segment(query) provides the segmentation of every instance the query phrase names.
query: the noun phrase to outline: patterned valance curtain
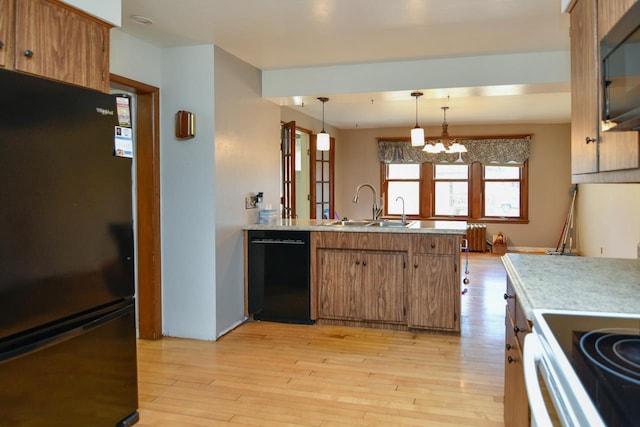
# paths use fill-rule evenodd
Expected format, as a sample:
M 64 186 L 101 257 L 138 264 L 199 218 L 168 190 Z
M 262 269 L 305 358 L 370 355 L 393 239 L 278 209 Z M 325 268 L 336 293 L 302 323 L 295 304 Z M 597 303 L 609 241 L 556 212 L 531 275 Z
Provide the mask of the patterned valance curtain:
M 492 163 L 514 163 L 523 164 L 530 156 L 530 143 L 531 135 L 520 137 L 490 138 L 457 138 L 457 142 L 462 143 L 469 151 L 460 155 L 443 153 L 433 154 L 422 151 L 423 147 L 412 147 L 410 141 L 394 141 L 382 139 L 378 141 L 378 153 L 380 161 L 386 163 L 453 163 L 462 159 L 462 163 L 470 164 L 476 162 L 485 164 Z

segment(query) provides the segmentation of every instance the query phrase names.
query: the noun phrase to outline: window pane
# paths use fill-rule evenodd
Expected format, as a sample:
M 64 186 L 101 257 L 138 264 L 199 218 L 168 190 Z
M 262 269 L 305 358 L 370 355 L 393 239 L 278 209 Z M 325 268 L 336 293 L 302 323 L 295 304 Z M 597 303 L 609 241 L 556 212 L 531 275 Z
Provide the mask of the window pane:
M 520 182 L 485 182 L 485 216 L 510 217 L 520 217 Z
M 435 215 L 441 215 L 468 216 L 468 186 L 467 182 L 435 182 Z
M 467 165 L 435 165 L 435 179 L 468 179 L 468 171 L 469 169 Z
M 520 166 L 485 166 L 484 169 L 485 179 L 497 179 L 501 180 L 510 179 L 520 179 Z
M 387 179 L 420 179 L 420 164 L 389 164 L 387 167 Z
M 398 215 L 402 214 L 402 201 L 398 200 L 396 203 L 396 198 L 400 196 L 404 199 L 405 205 L 405 214 L 410 215 L 419 215 L 419 182 L 388 182 L 388 213 L 391 214 Z

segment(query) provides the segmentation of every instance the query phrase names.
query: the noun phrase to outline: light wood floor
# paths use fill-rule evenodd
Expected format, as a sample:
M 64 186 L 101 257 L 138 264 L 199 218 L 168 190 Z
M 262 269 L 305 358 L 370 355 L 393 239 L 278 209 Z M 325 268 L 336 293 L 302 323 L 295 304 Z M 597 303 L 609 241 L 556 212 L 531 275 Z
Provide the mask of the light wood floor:
M 334 326 L 309 326 L 262 322 L 246 323 L 215 342 L 168 338 L 155 341 L 140 340 L 138 346 L 140 414 L 139 426 L 217 426 L 228 425 L 285 426 L 503 426 L 503 382 L 504 308 L 505 274 L 499 256 L 487 254 L 471 254 L 468 293 L 462 297 L 462 333 L 460 337 Z

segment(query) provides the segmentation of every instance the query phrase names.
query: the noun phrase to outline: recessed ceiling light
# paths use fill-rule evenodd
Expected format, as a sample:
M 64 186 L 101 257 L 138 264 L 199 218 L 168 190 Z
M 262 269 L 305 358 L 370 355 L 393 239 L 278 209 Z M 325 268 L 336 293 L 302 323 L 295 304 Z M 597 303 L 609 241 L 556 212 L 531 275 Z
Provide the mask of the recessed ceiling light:
M 131 19 L 136 22 L 142 24 L 149 25 L 153 23 L 153 22 L 151 19 L 141 15 L 131 15 Z

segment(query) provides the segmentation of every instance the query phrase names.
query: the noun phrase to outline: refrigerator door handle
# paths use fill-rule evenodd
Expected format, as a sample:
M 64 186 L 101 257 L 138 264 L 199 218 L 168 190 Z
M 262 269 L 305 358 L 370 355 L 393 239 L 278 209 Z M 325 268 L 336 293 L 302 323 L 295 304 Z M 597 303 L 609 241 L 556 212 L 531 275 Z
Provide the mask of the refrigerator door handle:
M 105 315 L 105 310 L 77 319 L 68 322 L 54 329 L 45 332 L 35 333 L 27 337 L 22 337 L 20 340 L 24 345 L 16 344 L 15 341 L 2 346 L 10 349 L 3 352 L 0 346 L 0 363 L 4 363 L 31 353 L 42 350 L 84 334 L 110 321 L 119 317 L 133 309 L 133 304 L 130 302 L 125 305 L 115 309 L 111 308 Z

